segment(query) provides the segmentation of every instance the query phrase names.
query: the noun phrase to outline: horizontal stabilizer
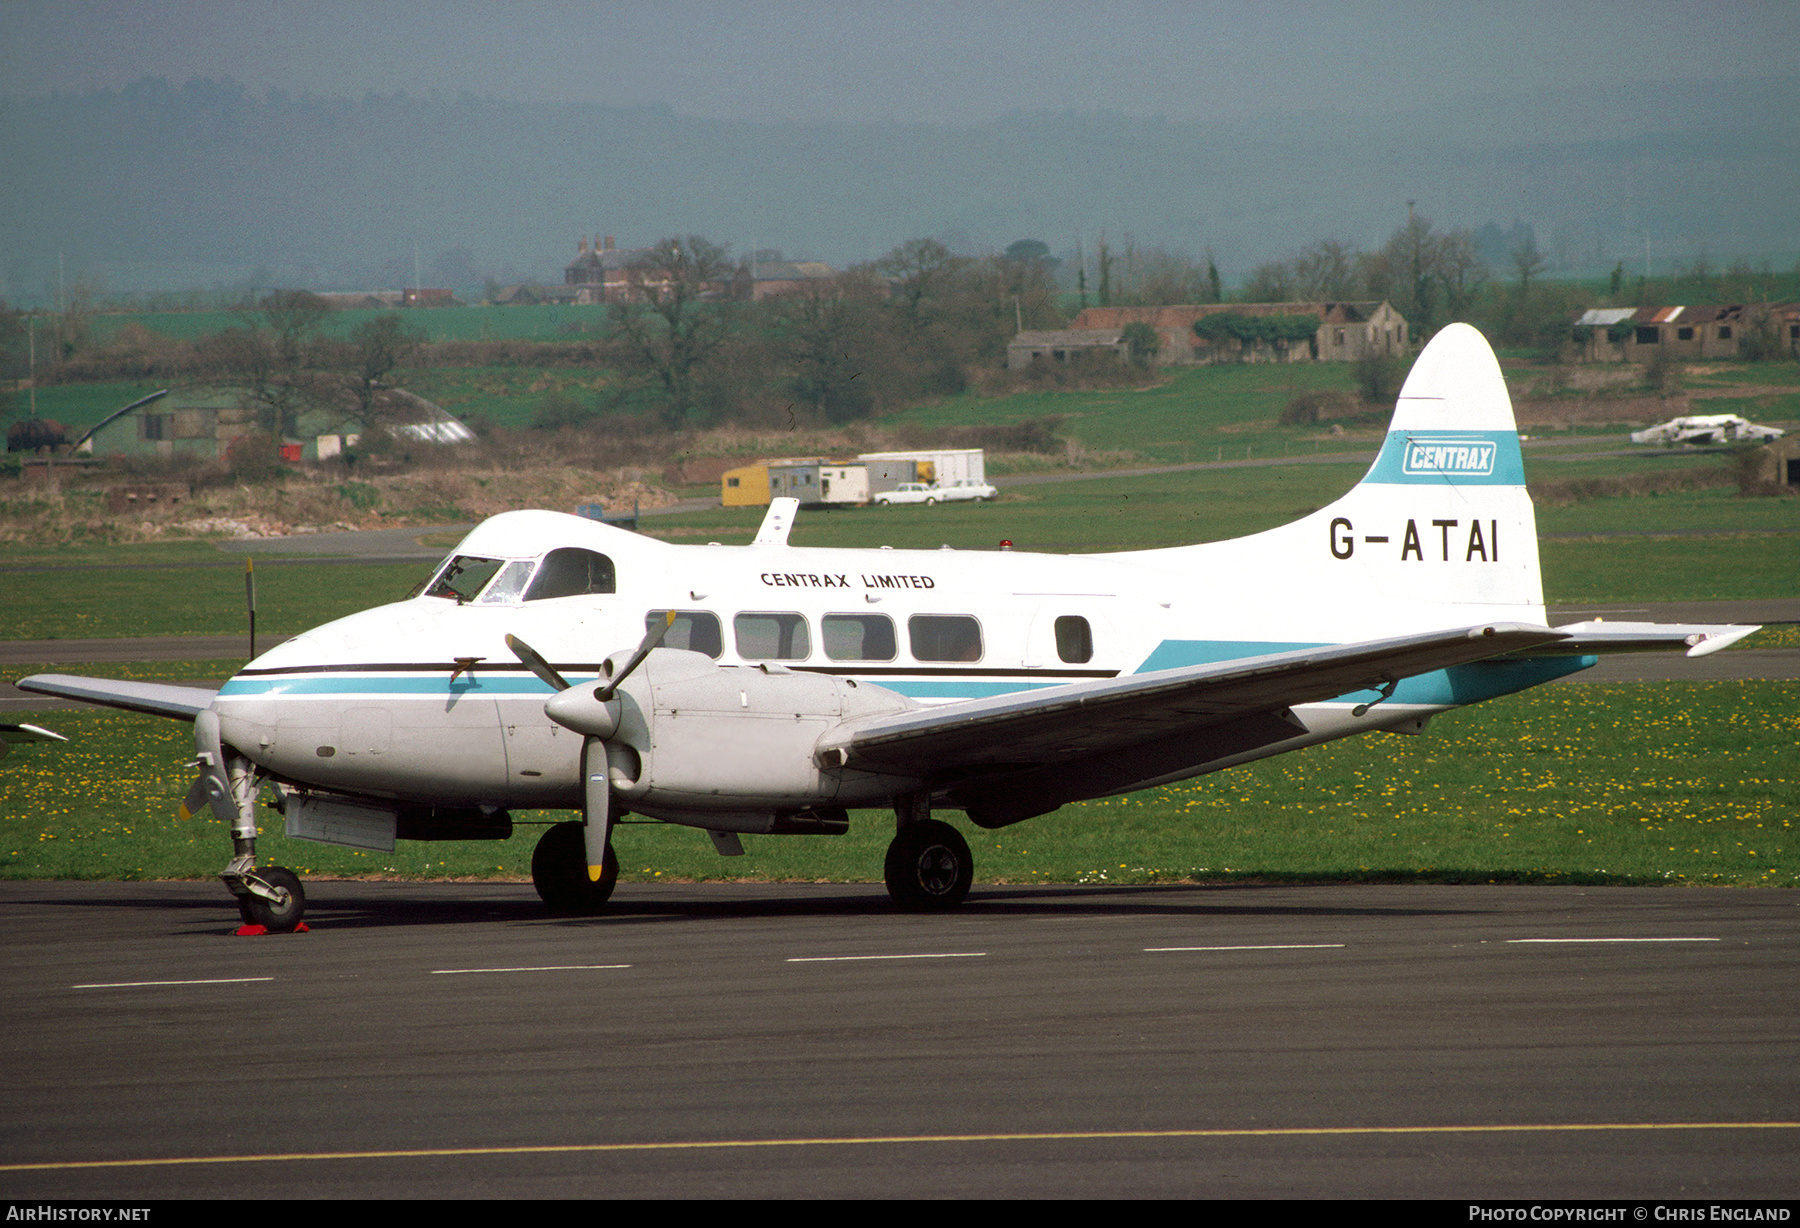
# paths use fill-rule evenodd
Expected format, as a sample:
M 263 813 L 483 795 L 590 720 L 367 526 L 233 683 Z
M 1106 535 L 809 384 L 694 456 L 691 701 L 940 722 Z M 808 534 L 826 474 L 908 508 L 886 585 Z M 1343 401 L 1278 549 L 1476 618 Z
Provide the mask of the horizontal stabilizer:
M 1701 657 L 1722 649 L 1761 629 L 1760 625 L 1706 624 L 1665 624 L 1638 622 L 1590 621 L 1558 627 L 1570 638 L 1535 651 L 1531 655 L 1579 655 L 1630 652 L 1683 650 L 1688 657 Z
M 57 674 L 40 674 L 21 679 L 16 684 L 19 690 L 154 715 L 192 721 L 200 713 L 210 708 L 217 693 L 212 689 L 157 683 L 99 679 Z

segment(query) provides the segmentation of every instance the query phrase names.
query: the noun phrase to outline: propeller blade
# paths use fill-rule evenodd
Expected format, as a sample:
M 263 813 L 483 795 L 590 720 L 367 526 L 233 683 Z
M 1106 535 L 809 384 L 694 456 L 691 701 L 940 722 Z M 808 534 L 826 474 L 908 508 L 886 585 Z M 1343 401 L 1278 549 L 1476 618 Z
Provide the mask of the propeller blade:
M 618 674 L 599 687 L 595 692 L 595 698 L 603 702 L 610 700 L 623 682 L 665 638 L 676 617 L 675 610 L 668 610 L 660 626 L 650 629 L 632 656 Z
M 602 739 L 590 737 L 585 742 L 582 756 L 584 783 L 584 841 L 587 875 L 590 882 L 599 882 L 604 872 L 605 851 L 608 842 L 610 819 L 610 786 L 608 778 L 608 763 Z
M 567 690 L 570 685 L 543 657 L 522 640 L 508 633 L 504 638 L 507 645 L 527 668 L 537 677 L 557 691 Z

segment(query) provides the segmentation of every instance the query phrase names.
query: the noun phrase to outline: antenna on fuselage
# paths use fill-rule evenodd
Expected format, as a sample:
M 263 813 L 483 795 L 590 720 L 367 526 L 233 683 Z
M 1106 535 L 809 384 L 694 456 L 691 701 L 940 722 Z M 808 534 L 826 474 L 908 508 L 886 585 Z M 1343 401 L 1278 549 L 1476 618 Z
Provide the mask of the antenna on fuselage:
M 249 633 L 249 658 L 253 661 L 256 657 L 256 603 L 253 559 L 247 556 L 245 574 L 246 596 Z

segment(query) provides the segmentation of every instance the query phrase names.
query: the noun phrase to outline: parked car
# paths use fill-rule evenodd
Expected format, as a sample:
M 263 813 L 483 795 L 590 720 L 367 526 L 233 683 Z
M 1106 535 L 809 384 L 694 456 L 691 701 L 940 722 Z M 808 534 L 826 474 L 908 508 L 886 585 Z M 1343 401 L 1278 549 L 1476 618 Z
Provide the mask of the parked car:
M 912 482 L 900 484 L 892 490 L 879 492 L 874 497 L 874 502 L 878 505 L 903 504 L 934 504 L 945 497 L 935 484 Z
M 993 500 L 997 495 L 997 489 L 987 482 L 964 479 L 953 482 L 950 486 L 939 488 L 938 497 L 945 502 L 960 501 Z

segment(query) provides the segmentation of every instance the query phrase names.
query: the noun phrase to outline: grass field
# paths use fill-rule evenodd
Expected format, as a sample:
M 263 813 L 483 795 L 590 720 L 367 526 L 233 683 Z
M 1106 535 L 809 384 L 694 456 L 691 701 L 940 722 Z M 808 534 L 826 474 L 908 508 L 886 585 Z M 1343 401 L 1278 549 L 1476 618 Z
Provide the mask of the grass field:
M 569 340 L 597 328 L 605 321 L 605 306 L 522 305 L 502 307 L 467 305 L 404 311 L 403 318 L 409 327 L 423 332 L 429 341 L 506 340 Z M 111 312 L 95 315 L 92 326 L 95 337 L 104 344 L 126 325 L 136 324 L 150 331 L 181 340 L 191 340 L 245 324 L 244 314 L 228 310 L 165 312 Z M 358 309 L 332 312 L 321 331 L 324 335 L 342 337 L 367 320 L 392 313 L 384 309 Z M 250 313 L 260 323 L 260 314 Z
M 247 630 L 243 561 L 222 556 L 208 545 L 199 544 L 213 556 L 205 563 L 146 562 L 120 565 L 138 547 L 116 547 L 113 565 L 66 565 L 50 571 L 12 571 L 12 558 L 0 560 L 0 572 L 12 589 L 0 614 L 0 640 L 109 638 L 141 636 L 241 634 Z M 351 563 L 334 565 L 266 559 L 256 563 L 258 630 L 261 635 L 293 635 L 333 618 L 407 596 L 431 569 L 420 563 Z
M 1800 693 L 1773 682 L 1623 686 L 1558 685 L 1435 718 L 1424 737 L 1374 734 L 1127 797 L 1078 805 L 995 833 L 969 829 L 981 882 L 1354 881 L 1669 883 L 1800 885 L 1793 826 L 1800 818 Z M 188 725 L 114 712 L 56 713 L 68 745 L 17 747 L 0 776 L 0 877 L 147 878 L 210 876 L 224 864 L 230 840 L 210 816 L 180 822 L 174 809 L 190 783 Z M 747 858 L 719 859 L 701 832 L 658 825 L 625 825 L 616 838 L 627 880 L 730 878 L 877 881 L 892 817 L 859 811 L 845 837 L 746 838 Z M 525 877 L 538 823 L 565 816 L 524 813 L 512 839 L 502 842 L 403 843 L 395 853 L 365 852 L 285 839 L 271 811 L 259 846 L 265 858 L 318 876 Z
M 1262 458 L 1337 449 L 1317 428 L 1281 427 L 1276 421 L 1293 397 L 1311 391 L 1351 392 L 1354 386 L 1348 363 L 1171 368 L 1165 382 L 1150 387 L 1076 392 L 1023 392 L 996 398 L 963 395 L 899 413 L 883 422 L 938 427 L 1011 422 L 1052 415 L 1066 417 L 1058 433 L 1098 452 L 1127 452 L 1155 464 Z

